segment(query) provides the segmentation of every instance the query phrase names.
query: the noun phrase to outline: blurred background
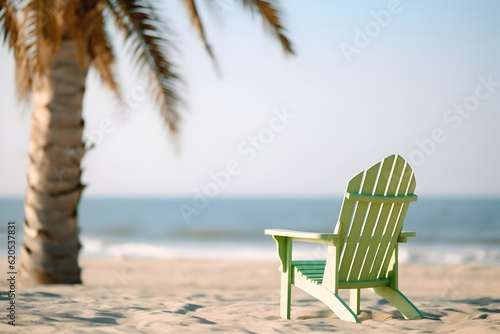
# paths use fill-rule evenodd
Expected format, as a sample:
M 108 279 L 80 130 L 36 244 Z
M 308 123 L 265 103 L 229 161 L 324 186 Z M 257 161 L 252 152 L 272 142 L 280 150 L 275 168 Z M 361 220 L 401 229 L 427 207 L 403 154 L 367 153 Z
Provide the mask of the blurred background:
M 79 211 L 83 256 L 205 257 L 214 258 L 235 257 L 275 260 L 274 240 L 263 234 L 263 228 L 282 228 L 330 232 L 334 228 L 348 179 L 394 152 L 408 160 L 416 173 L 418 201 L 410 207 L 404 229 L 417 231 L 419 236 L 404 246 L 402 260 L 445 263 L 470 262 L 500 263 L 500 156 L 499 152 L 500 96 L 500 2 L 488 1 L 326 1 L 289 0 L 280 2 L 284 24 L 297 56 L 285 56 L 279 44 L 265 32 L 261 21 L 246 14 L 238 1 L 215 0 L 211 6 L 201 3 L 200 14 L 220 68 L 219 76 L 194 30 L 180 1 L 164 1 L 162 13 L 173 33 L 170 39 L 178 48 L 175 61 L 184 80 L 182 119 L 178 153 L 151 101 L 147 82 L 137 81 L 124 53 L 119 53 L 116 68 L 125 100 L 121 102 L 102 86 L 96 72 L 89 73 L 84 109 L 85 137 L 94 147 L 83 160 L 85 190 Z M 16 104 L 13 55 L 4 47 L 0 48 L 0 95 L 3 103 L 0 112 L 0 233 L 6 233 L 6 220 L 15 219 L 20 227 L 24 218 L 23 199 L 27 176 L 30 105 L 23 108 Z M 321 257 L 325 250 L 315 247 L 298 251 L 298 257 Z

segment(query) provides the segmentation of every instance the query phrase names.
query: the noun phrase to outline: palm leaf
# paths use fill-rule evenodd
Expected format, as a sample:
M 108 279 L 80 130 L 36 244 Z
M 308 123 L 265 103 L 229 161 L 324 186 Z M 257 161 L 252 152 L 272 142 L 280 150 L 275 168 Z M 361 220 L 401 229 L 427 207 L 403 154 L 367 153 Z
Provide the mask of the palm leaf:
M 15 42 L 17 39 L 18 32 L 17 25 L 17 11 L 8 0 L 0 0 L 0 32 L 4 31 L 3 32 L 4 37 L 3 38 L 3 42 L 6 43 L 8 39 L 9 47 L 11 48 L 15 47 Z
M 117 28 L 125 33 L 125 39 L 128 43 L 132 60 L 140 73 L 145 73 L 149 70 L 151 82 L 155 91 L 155 102 L 161 109 L 161 114 L 169 126 L 173 133 L 177 132 L 179 118 L 176 108 L 179 99 L 176 93 L 178 81 L 178 77 L 172 70 L 172 65 L 168 58 L 168 52 L 170 45 L 164 36 L 167 33 L 166 28 L 156 14 L 156 10 L 149 0 L 107 0 L 107 5 L 111 14 L 114 17 Z
M 185 4 L 189 14 L 192 25 L 197 29 L 203 42 L 205 46 L 206 51 L 212 60 L 216 68 L 218 69 L 218 66 L 216 62 L 215 56 L 210 45 L 207 40 L 204 28 L 196 6 L 195 0 L 184 0 L 184 4 Z
M 149 0 L 107 0 L 107 5 L 112 16 L 114 17 L 117 28 L 125 33 L 125 39 L 128 44 L 132 60 L 140 73 L 144 73 L 150 70 L 152 82 L 156 95 L 154 99 L 156 103 L 161 109 L 161 114 L 169 126 L 173 133 L 177 132 L 179 118 L 176 108 L 179 99 L 177 95 L 179 77 L 172 70 L 173 64 L 168 60 L 170 45 L 165 37 L 167 30 L 163 23 L 156 14 L 156 9 Z
M 11 1 L 4 0 L 0 0 L 0 30 L 3 30 L 3 42 L 8 44 L 9 48 L 14 49 L 15 67 L 16 89 L 19 100 L 28 100 L 30 95 L 32 78 L 29 67 L 29 61 L 25 41 L 25 36 L 18 30 L 22 20 L 18 20 L 18 10 L 13 5 Z
M 99 72 L 102 82 L 110 88 L 117 96 L 121 96 L 112 72 L 112 68 L 115 58 L 109 39 L 104 29 L 105 24 L 103 15 L 104 5 L 104 1 L 100 0 L 88 0 L 84 1 L 66 1 L 62 10 L 64 23 L 63 34 L 66 37 L 72 38 L 76 46 L 78 61 L 82 69 L 88 65 L 89 59 L 92 66 Z
M 30 70 L 30 63 L 27 52 L 26 48 L 24 45 L 24 38 L 20 37 L 16 43 L 14 50 L 15 60 L 15 70 L 16 90 L 18 98 L 18 101 L 28 101 L 31 93 L 32 84 L 33 78 L 32 74 Z
M 115 58 L 113 50 L 109 41 L 109 37 L 104 30 L 104 19 L 102 15 L 97 18 L 101 21 L 96 26 L 88 41 L 88 52 L 94 68 L 99 72 L 102 82 L 108 86 L 119 97 L 120 93 L 112 72 L 112 68 Z
M 44 74 L 49 67 L 52 55 L 60 45 L 61 37 L 61 33 L 56 18 L 56 0 L 29 0 L 23 8 L 23 18 L 21 22 L 24 39 L 27 55 L 29 60 L 30 66 L 34 73 Z
M 280 41 L 285 52 L 290 54 L 294 54 L 294 52 L 291 43 L 288 39 L 284 34 L 285 29 L 284 28 L 279 17 L 279 12 L 275 5 L 273 5 L 274 1 L 252 0 L 242 0 L 244 7 L 249 8 L 253 12 L 258 12 L 262 18 L 267 29 L 277 37 Z

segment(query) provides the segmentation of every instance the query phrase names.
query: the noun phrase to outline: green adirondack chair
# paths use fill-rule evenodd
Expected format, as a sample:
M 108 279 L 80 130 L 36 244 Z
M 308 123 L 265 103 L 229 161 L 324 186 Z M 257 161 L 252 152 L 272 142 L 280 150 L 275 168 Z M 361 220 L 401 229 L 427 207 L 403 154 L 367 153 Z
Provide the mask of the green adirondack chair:
M 282 318 L 290 319 L 291 291 L 292 284 L 325 303 L 341 319 L 353 322 L 361 322 L 357 316 L 360 312 L 360 290 L 366 288 L 383 297 L 393 305 L 408 319 L 422 319 L 423 315 L 398 289 L 398 243 L 405 243 L 408 237 L 416 237 L 416 232 L 402 232 L 402 225 L 410 202 L 416 201 L 418 197 L 414 193 L 416 183 L 412 169 L 401 156 L 392 155 L 368 169 L 359 173 L 349 181 L 338 222 L 333 233 L 317 233 L 270 229 L 266 229 L 265 233 L 273 236 L 278 246 L 278 253 L 281 264 L 281 289 L 280 314 Z M 292 241 L 319 243 L 328 245 L 326 261 L 292 261 Z M 339 295 L 338 289 L 350 289 L 350 308 Z

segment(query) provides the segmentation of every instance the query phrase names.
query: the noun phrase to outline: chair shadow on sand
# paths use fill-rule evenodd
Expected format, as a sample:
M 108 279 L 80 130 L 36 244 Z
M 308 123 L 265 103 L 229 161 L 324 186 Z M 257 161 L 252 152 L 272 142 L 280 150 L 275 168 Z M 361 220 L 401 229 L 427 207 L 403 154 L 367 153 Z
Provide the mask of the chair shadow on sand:
M 483 298 L 467 299 L 446 300 L 447 306 L 441 308 L 431 305 L 426 307 L 420 306 L 423 319 L 434 321 L 443 321 L 442 318 L 449 316 L 450 312 L 459 313 L 470 316 L 473 319 L 486 319 L 491 315 L 500 314 L 500 299 L 488 297 L 481 297 Z M 362 322 L 368 320 L 383 321 L 391 319 L 405 320 L 399 311 L 390 309 L 391 305 L 386 299 L 381 299 L 373 303 L 373 302 L 367 307 L 360 310 L 359 318 Z M 337 318 L 333 311 L 325 309 L 310 310 L 311 303 L 320 305 L 319 301 L 313 298 L 302 298 L 294 301 L 294 306 L 304 312 L 309 309 L 308 313 L 297 316 L 296 320 L 322 319 L 327 318 Z M 476 312 L 473 315 L 460 309 L 460 307 L 454 308 L 452 304 L 463 304 L 473 306 Z M 389 309 L 385 309 L 386 304 Z

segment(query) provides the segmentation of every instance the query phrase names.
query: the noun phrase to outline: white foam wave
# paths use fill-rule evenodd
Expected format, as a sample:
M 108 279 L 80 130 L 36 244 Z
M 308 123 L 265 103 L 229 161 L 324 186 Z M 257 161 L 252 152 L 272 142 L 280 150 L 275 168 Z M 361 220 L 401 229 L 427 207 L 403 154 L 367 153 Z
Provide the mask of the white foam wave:
M 228 242 L 171 242 L 167 241 L 163 244 L 132 242 L 113 243 L 94 238 L 82 237 L 83 250 L 81 255 L 92 257 L 113 257 L 117 256 L 155 258 L 171 259 L 180 258 L 227 259 L 270 261 L 276 261 L 276 246 L 272 243 L 260 244 Z M 468 247 L 448 246 L 415 246 L 405 245 L 400 247 L 399 256 L 400 263 L 449 264 L 474 263 L 500 265 L 500 249 L 491 245 L 487 246 Z M 314 259 L 326 259 L 326 245 L 313 245 L 308 247 L 297 244 L 293 255 L 295 260 Z
M 400 262 L 405 263 L 447 264 L 477 263 L 497 265 L 500 264 L 500 249 L 491 245 L 487 246 L 467 246 L 461 247 L 457 246 L 443 247 L 445 246 L 410 247 L 402 248 L 400 249 L 399 258 Z
M 182 258 L 227 259 L 264 260 L 274 259 L 275 248 L 264 248 L 249 244 L 244 245 L 233 243 L 173 243 L 165 242 L 165 245 L 132 242 L 118 243 L 106 243 L 101 240 L 88 238 L 82 238 L 83 249 L 82 256 L 113 257 L 117 256 L 134 257 L 159 258 L 167 259 Z

